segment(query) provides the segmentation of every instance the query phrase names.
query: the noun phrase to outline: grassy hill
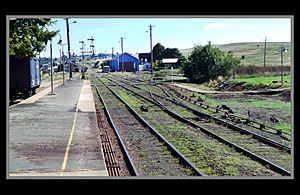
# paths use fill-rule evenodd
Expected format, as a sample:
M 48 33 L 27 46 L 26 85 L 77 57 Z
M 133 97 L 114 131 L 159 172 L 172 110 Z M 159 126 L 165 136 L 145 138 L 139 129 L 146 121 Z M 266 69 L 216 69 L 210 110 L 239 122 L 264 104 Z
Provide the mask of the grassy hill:
M 232 54 L 240 60 L 242 65 L 254 65 L 263 66 L 264 62 L 264 42 L 244 42 L 240 43 L 232 43 L 228 44 L 216 45 L 214 45 L 218 47 L 222 50 L 228 52 L 230 51 Z M 282 42 L 267 42 L 266 57 L 266 66 L 282 65 L 281 64 L 281 60 L 280 49 Z M 286 66 L 290 66 L 291 64 L 291 43 L 289 42 L 283 42 L 283 44 L 288 51 L 282 55 L 284 55 L 284 60 L 283 64 Z M 187 49 L 181 49 L 180 52 L 186 57 L 191 53 L 192 49 L 193 48 L 189 48 Z M 244 56 L 244 59 L 242 59 L 242 56 Z

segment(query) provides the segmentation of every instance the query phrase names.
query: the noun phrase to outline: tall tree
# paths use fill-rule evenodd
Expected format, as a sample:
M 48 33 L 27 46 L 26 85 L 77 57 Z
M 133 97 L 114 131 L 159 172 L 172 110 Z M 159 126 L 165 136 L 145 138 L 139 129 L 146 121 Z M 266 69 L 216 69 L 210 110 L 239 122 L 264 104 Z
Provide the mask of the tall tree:
M 162 60 L 163 57 L 162 54 L 165 49 L 165 47 L 159 43 L 157 43 L 153 48 L 153 58 L 154 62 L 156 60 Z
M 37 54 L 45 50 L 48 40 L 56 36 L 59 31 L 50 31 L 46 28 L 56 23 L 48 18 L 41 18 L 43 19 L 35 18 L 18 18 L 20 19 L 10 20 L 9 27 L 9 54 L 14 55 L 19 58 L 28 57 L 36 57 Z
M 163 58 L 176 58 L 178 57 L 180 53 L 178 49 L 176 48 L 166 48 L 162 53 Z
M 163 58 L 178 58 L 178 62 L 175 64 L 175 68 L 183 66 L 186 61 L 185 57 L 182 54 L 178 49 L 179 48 L 166 48 L 162 53 Z

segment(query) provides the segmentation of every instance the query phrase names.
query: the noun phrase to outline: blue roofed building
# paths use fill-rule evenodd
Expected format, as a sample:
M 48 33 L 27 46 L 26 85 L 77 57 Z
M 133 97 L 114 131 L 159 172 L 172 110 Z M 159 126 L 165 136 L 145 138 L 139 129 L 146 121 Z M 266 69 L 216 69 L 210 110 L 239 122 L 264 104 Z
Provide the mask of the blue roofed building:
M 139 71 L 139 59 L 125 52 L 126 53 L 116 55 L 113 59 L 114 60 L 109 61 L 110 71 L 113 72 L 118 71 L 122 71 L 122 63 L 123 65 L 123 71 L 128 72 L 134 72 Z

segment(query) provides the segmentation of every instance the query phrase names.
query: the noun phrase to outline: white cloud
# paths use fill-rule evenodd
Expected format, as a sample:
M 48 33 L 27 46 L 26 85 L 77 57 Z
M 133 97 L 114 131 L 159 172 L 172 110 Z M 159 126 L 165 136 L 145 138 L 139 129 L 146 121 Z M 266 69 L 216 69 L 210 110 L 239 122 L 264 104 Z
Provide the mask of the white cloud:
M 222 29 L 231 27 L 231 25 L 227 23 L 219 22 L 215 22 L 210 24 L 209 24 L 205 26 L 204 25 L 204 30 L 218 29 Z

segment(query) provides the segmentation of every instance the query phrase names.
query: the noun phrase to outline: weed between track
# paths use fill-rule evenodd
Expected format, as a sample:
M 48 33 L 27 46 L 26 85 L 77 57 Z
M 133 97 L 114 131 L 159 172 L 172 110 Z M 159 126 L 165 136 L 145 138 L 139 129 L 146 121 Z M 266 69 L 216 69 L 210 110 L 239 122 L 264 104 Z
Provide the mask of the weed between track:
M 149 103 L 147 103 L 150 107 L 149 112 L 143 112 L 138 108 L 142 105 L 145 105 L 145 101 L 129 92 L 124 90 L 120 87 L 115 86 L 111 86 L 117 93 L 121 94 L 126 99 L 130 99 L 129 104 L 159 132 L 198 168 L 202 172 L 207 175 L 212 176 L 249 176 L 259 175 L 261 176 L 280 175 L 265 167 L 259 163 L 250 159 L 250 158 L 219 142 L 200 132 L 194 128 L 189 127 L 173 118 L 164 112 L 158 107 Z

